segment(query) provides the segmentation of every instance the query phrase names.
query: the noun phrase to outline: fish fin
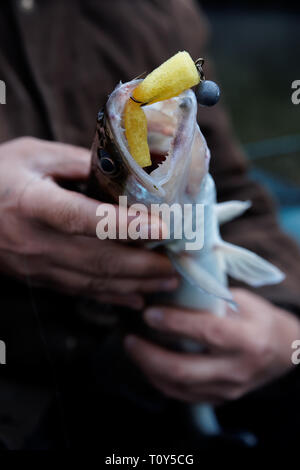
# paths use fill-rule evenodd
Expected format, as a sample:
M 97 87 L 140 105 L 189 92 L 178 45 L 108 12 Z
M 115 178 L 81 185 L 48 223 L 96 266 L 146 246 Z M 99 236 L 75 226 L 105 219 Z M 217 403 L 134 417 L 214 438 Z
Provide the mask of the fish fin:
M 265 260 L 256 254 L 247 249 L 230 244 L 222 241 L 214 247 L 220 251 L 224 258 L 227 273 L 235 279 L 243 281 L 253 287 L 259 287 L 268 284 L 277 284 L 284 280 L 285 276 L 283 272 L 279 270 L 276 266 Z
M 215 209 L 217 218 L 220 225 L 229 221 L 243 214 L 247 210 L 252 206 L 251 201 L 226 201 L 228 202 L 219 203 L 215 205 Z
M 233 297 L 230 291 L 213 277 L 210 273 L 205 270 L 196 262 L 189 256 L 184 254 L 177 254 L 168 252 L 169 257 L 178 273 L 190 284 L 196 287 L 200 290 L 205 293 L 221 299 L 227 302 L 232 303 L 234 309 L 235 302 L 233 301 Z

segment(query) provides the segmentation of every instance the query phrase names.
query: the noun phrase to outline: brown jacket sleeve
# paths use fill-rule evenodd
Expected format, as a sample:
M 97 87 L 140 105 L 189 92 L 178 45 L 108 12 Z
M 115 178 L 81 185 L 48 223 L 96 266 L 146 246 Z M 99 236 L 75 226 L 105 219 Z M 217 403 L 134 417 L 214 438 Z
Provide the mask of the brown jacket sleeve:
M 225 240 L 252 250 L 272 262 L 286 274 L 286 280 L 279 285 L 260 288 L 254 291 L 274 302 L 300 314 L 300 251 L 298 245 L 281 230 L 277 221 L 275 204 L 262 186 L 251 180 L 248 174 L 248 162 L 232 131 L 230 120 L 224 109 L 222 101 L 214 108 L 200 108 L 198 118 L 201 129 L 206 138 L 211 151 L 211 171 L 216 183 L 219 201 L 230 200 L 251 200 L 253 206 L 243 216 L 223 226 L 222 235 Z M 180 34 L 184 41 L 184 47 L 189 50 L 194 58 L 202 54 L 206 57 L 205 51 L 209 30 L 207 23 L 194 2 L 181 0 L 177 3 L 177 9 L 174 13 Z M 206 78 L 214 79 L 213 67 L 211 62 L 205 65 Z

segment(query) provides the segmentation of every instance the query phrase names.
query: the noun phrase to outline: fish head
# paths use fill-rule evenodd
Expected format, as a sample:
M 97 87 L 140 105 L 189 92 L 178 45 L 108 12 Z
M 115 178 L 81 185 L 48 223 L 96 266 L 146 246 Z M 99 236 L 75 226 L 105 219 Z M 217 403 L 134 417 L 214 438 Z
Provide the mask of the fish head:
M 204 178 L 208 171 L 209 157 L 209 151 L 205 140 L 197 124 L 197 101 L 193 90 L 188 90 L 173 98 L 142 107 L 147 118 L 148 142 L 152 163 L 151 167 L 143 168 L 137 163 L 130 153 L 125 133 L 123 120 L 124 108 L 134 89 L 139 84 L 141 80 L 134 80 L 124 84 L 120 83 L 110 96 L 105 106 L 98 115 L 97 128 L 92 150 L 91 186 L 94 194 L 101 200 L 109 202 L 118 202 L 119 195 L 127 195 L 129 204 L 139 202 L 148 206 L 152 203 L 181 203 L 187 194 L 192 200 L 198 191 Z

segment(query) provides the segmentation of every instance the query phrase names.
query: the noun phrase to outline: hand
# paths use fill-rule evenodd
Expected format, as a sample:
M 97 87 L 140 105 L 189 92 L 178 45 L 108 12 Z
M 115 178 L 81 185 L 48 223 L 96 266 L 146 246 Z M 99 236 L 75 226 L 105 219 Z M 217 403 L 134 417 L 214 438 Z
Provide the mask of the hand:
M 288 312 L 276 307 L 262 298 L 244 289 L 233 289 L 234 297 L 239 306 L 239 313 L 228 313 L 226 317 L 220 318 L 209 312 L 177 309 L 161 307 L 151 308 L 146 311 L 144 317 L 149 326 L 161 331 L 192 339 L 206 346 L 206 351 L 200 354 L 177 353 L 166 350 L 140 338 L 132 336 L 126 337 L 126 349 L 132 358 L 145 374 L 153 385 L 165 394 L 173 398 L 189 402 L 208 402 L 216 405 L 226 400 L 237 399 L 246 393 L 283 374 L 293 367 L 291 360 L 292 351 L 291 346 L 292 342 L 300 337 L 300 321 Z
M 72 295 L 84 295 L 103 302 L 126 305 L 140 309 L 143 305 L 142 293 L 176 288 L 177 283 L 170 261 L 161 254 L 151 252 L 140 247 L 133 247 L 120 242 L 108 240 L 99 240 L 96 236 L 97 217 L 96 212 L 99 202 L 78 193 L 64 189 L 57 184 L 57 180 L 83 180 L 88 177 L 90 166 L 90 152 L 85 149 L 59 143 L 53 143 L 30 138 L 22 138 L 0 145 L 0 264 L 2 272 L 9 274 L 20 279 L 29 276 L 35 284 L 50 287 Z M 160 224 L 159 218 L 150 218 L 145 213 L 145 225 Z

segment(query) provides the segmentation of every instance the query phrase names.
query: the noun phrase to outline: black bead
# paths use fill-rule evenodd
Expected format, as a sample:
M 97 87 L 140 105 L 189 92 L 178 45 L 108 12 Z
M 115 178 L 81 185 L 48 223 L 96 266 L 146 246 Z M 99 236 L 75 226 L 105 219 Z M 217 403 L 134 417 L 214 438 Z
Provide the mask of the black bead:
M 196 97 L 199 104 L 203 106 L 212 106 L 216 104 L 219 100 L 220 98 L 220 90 L 218 86 L 215 82 L 209 80 L 205 80 L 200 82 L 195 91 Z

